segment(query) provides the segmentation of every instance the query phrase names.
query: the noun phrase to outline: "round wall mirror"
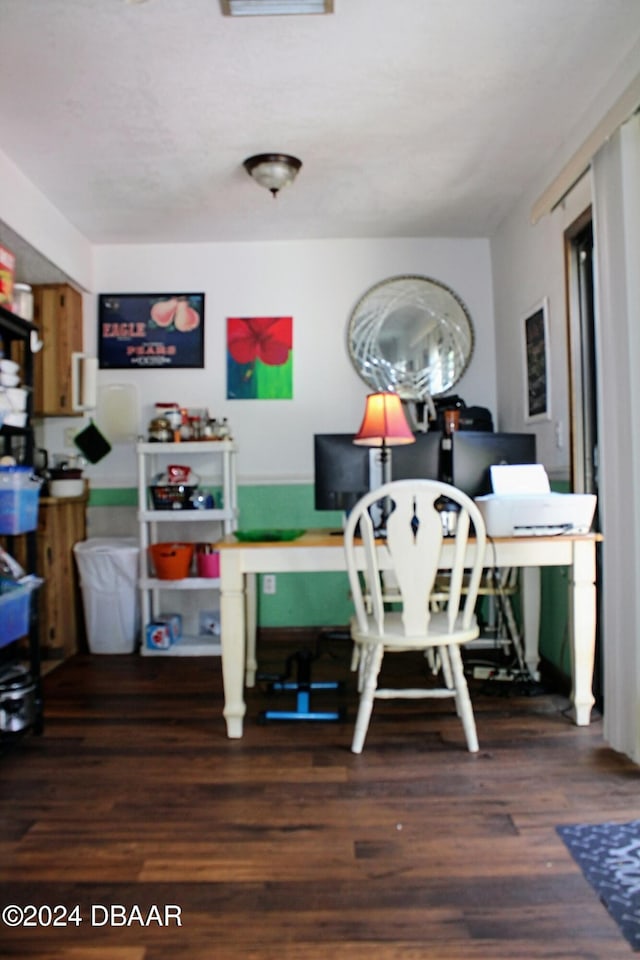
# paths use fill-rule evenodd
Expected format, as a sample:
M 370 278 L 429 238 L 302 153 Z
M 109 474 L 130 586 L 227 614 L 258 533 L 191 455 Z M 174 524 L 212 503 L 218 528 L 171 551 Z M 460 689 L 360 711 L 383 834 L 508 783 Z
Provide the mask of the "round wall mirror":
M 360 377 L 375 391 L 397 392 L 403 400 L 421 401 L 447 392 L 461 377 L 468 365 L 473 351 L 474 339 L 471 317 L 464 303 L 451 289 L 436 280 L 414 275 L 391 277 L 371 287 L 361 298 L 351 314 L 348 329 L 348 349 L 351 360 Z

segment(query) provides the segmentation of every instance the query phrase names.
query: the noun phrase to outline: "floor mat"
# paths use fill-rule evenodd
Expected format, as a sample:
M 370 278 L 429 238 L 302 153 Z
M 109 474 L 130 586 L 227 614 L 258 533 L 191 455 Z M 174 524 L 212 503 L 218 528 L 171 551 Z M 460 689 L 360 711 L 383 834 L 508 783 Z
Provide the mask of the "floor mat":
M 587 824 L 560 826 L 556 828 L 584 875 L 619 926 L 625 937 L 635 950 L 640 950 L 640 819 L 625 824 L 607 823 L 593 825 Z

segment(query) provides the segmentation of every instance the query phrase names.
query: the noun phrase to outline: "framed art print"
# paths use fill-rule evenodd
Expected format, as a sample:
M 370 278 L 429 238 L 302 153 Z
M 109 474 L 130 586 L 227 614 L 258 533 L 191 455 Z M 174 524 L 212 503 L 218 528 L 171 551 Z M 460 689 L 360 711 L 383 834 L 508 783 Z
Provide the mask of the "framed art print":
M 291 399 L 293 395 L 293 318 L 289 316 L 267 317 L 227 317 L 227 399 Z
M 98 300 L 98 356 L 100 369 L 204 368 L 204 293 L 167 293 L 163 294 L 100 294 Z
M 530 423 L 551 418 L 550 399 L 550 377 L 548 315 L 548 300 L 545 298 L 524 317 L 523 323 L 524 363 L 525 367 L 524 390 L 525 421 Z

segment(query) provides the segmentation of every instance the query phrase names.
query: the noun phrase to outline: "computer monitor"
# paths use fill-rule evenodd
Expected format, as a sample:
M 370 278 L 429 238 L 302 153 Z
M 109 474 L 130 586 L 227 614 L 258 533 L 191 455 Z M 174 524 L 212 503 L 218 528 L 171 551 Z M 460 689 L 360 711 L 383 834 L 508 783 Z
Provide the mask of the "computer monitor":
M 390 449 L 392 480 L 414 479 L 418 478 L 436 480 L 441 479 L 441 468 L 440 457 L 442 436 L 440 432 L 415 433 L 415 443 L 396 446 Z
M 490 466 L 502 464 L 527 464 L 536 463 L 536 439 L 534 434 L 520 433 L 501 433 L 461 431 L 452 434 L 452 464 L 453 484 L 471 497 L 481 496 L 492 492 L 491 485 Z
M 315 434 L 314 439 L 315 501 L 315 510 L 337 510 L 349 512 L 357 502 L 370 488 L 370 448 L 353 444 L 354 434 Z

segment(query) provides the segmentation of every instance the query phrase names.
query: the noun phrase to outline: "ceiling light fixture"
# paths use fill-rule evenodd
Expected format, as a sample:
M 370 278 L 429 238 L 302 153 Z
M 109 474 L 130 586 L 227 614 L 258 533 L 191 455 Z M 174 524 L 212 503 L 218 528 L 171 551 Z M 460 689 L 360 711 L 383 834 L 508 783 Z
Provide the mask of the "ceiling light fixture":
M 333 14 L 334 0 L 220 0 L 222 12 L 225 16 L 265 16 L 287 14 L 297 15 L 310 14 Z
M 275 198 L 281 188 L 293 182 L 302 165 L 300 160 L 290 155 L 275 153 L 266 153 L 253 156 L 244 161 L 243 165 L 249 175 L 259 184 L 269 190 Z

